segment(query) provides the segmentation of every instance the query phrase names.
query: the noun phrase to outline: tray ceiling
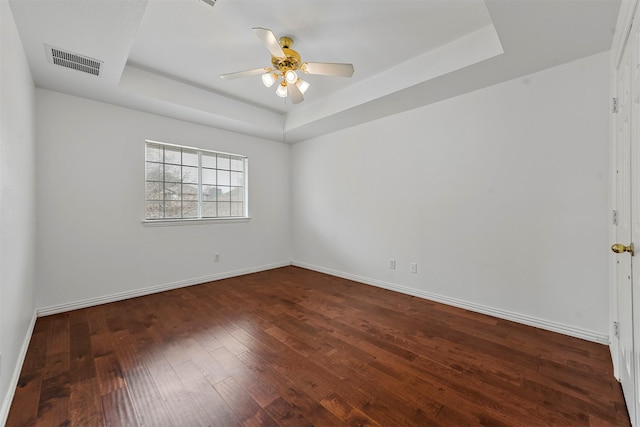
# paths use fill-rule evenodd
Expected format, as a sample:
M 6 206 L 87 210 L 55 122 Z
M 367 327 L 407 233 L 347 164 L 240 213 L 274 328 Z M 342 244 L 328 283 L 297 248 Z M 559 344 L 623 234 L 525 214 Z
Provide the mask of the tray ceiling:
M 423 105 L 610 49 L 620 0 L 392 0 L 381 1 L 339 0 L 219 0 L 213 5 L 200 0 L 10 0 L 11 6 L 36 86 L 279 141 L 295 142 Z M 219 74 L 267 66 L 271 56 L 250 29 L 258 26 L 272 29 L 276 35 L 292 37 L 303 61 L 354 63 L 355 71 L 353 78 L 304 76 L 311 85 L 302 104 L 295 105 L 275 95 L 274 88 L 264 87 L 259 76 L 224 82 Z M 102 62 L 100 76 L 85 75 L 75 70 L 54 65 L 47 60 L 45 44 Z

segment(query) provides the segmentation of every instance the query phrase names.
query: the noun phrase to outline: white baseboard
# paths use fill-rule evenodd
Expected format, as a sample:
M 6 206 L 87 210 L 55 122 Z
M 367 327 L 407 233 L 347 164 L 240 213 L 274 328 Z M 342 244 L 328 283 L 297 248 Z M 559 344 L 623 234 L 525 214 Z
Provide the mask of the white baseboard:
M 37 309 L 37 316 L 40 317 L 122 300 L 143 296 L 165 291 L 238 276 L 293 265 L 358 282 L 434 301 L 503 319 L 520 323 L 602 344 L 609 345 L 610 340 L 608 335 L 595 332 L 576 327 L 491 307 L 441 295 L 391 283 L 326 268 L 298 261 L 283 261 L 283 262 L 227 272 L 196 278 L 130 291 L 68 303 Z
M 37 316 L 41 317 L 65 312 L 89 307 L 133 298 L 185 287 L 228 278 L 274 269 L 291 265 L 290 261 L 283 262 L 260 266 L 216 274 L 208 276 L 195 278 L 129 291 L 78 301 L 47 307 L 37 309 Z
M 334 276 L 406 294 L 457 307 L 499 318 L 582 339 L 589 341 L 607 345 L 611 343 L 608 335 L 603 334 L 555 322 L 491 307 L 441 295 L 407 287 L 351 274 L 297 261 L 292 261 L 292 265 L 320 272 Z
M 37 312 L 34 311 L 31 321 L 21 347 L 6 394 L 0 410 L 0 426 L 5 426 L 6 424 L 9 412 L 18 384 L 21 372 L 29 345 L 33 332 L 37 317 Z

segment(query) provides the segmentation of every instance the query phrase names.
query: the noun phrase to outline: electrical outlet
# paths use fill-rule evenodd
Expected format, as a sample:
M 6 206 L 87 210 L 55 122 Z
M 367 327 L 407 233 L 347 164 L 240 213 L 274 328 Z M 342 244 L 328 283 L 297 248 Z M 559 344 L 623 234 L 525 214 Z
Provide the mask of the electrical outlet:
M 214 257 L 214 262 L 220 262 L 221 259 L 220 254 L 215 254 Z
M 417 263 L 410 263 L 410 273 L 417 274 Z
M 396 260 L 394 259 L 390 259 L 389 262 L 389 268 L 392 269 L 396 269 Z

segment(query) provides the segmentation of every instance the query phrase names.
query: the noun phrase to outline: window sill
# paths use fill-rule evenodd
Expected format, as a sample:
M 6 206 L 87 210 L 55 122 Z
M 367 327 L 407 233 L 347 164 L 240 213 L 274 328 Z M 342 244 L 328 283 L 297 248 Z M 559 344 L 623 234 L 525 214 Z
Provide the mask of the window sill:
M 147 227 L 170 226 L 198 225 L 213 223 L 246 223 L 250 221 L 251 217 L 235 217 L 233 218 L 215 218 L 193 219 L 172 219 L 150 220 L 143 220 L 142 222 L 143 226 Z

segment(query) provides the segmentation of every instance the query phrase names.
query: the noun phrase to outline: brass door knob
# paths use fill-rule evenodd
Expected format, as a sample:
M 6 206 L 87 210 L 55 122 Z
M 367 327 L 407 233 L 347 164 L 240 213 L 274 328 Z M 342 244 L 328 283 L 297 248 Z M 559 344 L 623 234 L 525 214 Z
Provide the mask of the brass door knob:
M 633 257 L 634 255 L 634 247 L 633 243 L 629 243 L 631 244 L 627 246 L 618 243 L 611 246 L 612 251 L 616 253 L 620 253 L 629 252 Z

